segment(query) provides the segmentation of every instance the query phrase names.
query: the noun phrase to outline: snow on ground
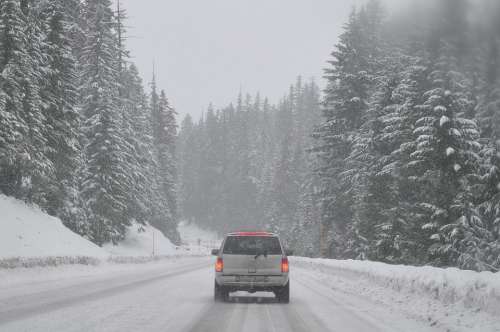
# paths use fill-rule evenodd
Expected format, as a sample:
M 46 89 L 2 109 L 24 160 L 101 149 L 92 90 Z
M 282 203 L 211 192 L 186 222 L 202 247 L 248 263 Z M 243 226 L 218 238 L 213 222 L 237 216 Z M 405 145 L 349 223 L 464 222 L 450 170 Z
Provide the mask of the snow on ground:
M 375 262 L 345 260 L 315 259 L 292 257 L 291 266 L 297 266 L 313 272 L 317 280 L 333 289 L 357 296 L 361 295 L 387 306 L 392 307 L 394 311 L 405 312 L 408 317 L 429 322 L 429 324 L 445 331 L 500 331 L 500 273 L 466 271 L 453 268 L 420 267 L 393 265 Z
M 5 258 L 22 257 L 29 258 L 53 256 L 85 256 L 102 258 L 109 255 L 106 251 L 89 241 L 74 233 L 64 226 L 60 220 L 43 213 L 40 209 L 28 205 L 18 200 L 0 194 L 0 209 L 1 213 L 0 220 L 0 259 Z
M 116 245 L 111 244 L 111 243 L 104 245 L 103 249 L 110 253 L 111 255 L 116 256 L 138 257 L 153 256 L 164 256 L 175 255 L 179 253 L 179 248 L 172 244 L 170 240 L 165 237 L 162 232 L 149 225 L 139 225 L 135 224 L 128 228 L 125 240 Z
M 119 265 L 111 266 L 107 264 L 99 268 L 74 266 L 81 274 L 62 266 L 63 273 L 48 275 L 45 269 L 38 275 L 23 275 L 17 270 L 8 271 L 13 276 L 11 285 L 0 284 L 0 307 L 0 331 L 14 332 L 19 331 L 62 331 L 66 332 L 95 331 L 119 332 L 124 331 L 193 331 L 212 332 L 235 331 L 247 332 L 266 331 L 331 331 L 354 332 L 366 331 L 375 332 L 445 332 L 430 326 L 425 322 L 418 322 L 400 315 L 398 311 L 388 312 L 383 307 L 356 296 L 345 297 L 338 291 L 329 289 L 314 279 L 314 272 L 296 267 L 292 273 L 292 296 L 290 304 L 279 304 L 272 294 L 260 292 L 249 294 L 241 292 L 231 294 L 230 303 L 213 303 L 213 258 L 207 256 L 174 258 L 142 265 L 139 270 L 135 266 Z
M 159 260 L 148 261 L 138 267 L 136 263 L 128 263 L 116 264 L 111 261 L 103 261 L 98 265 L 72 265 L 50 266 L 35 266 L 31 268 L 0 269 L 0 297 L 10 292 L 20 291 L 27 286 L 33 288 L 37 291 L 60 288 L 82 282 L 88 279 L 103 278 L 113 277 L 123 275 L 150 275 L 183 268 L 183 267 L 197 265 L 203 266 L 210 262 L 211 257 L 189 256 L 175 255 L 177 256 L 169 256 Z
M 345 261 L 292 257 L 291 261 L 293 296 L 291 309 L 284 312 L 287 319 L 281 323 L 290 325 L 299 324 L 295 314 L 299 311 L 304 322 L 303 330 L 315 330 L 315 324 L 322 321 L 333 327 L 352 323 L 351 330 L 371 330 L 356 328 L 356 317 L 361 316 L 366 326 L 383 326 L 375 330 L 386 331 L 385 324 L 391 325 L 395 331 L 424 331 L 423 327 L 439 331 L 500 331 L 500 274 L 425 267 L 397 266 L 367 261 Z M 62 286 L 74 287 L 77 297 L 81 285 L 91 284 L 97 287 L 115 287 L 117 282 L 138 286 L 145 280 L 152 283 L 174 273 L 179 281 L 179 297 L 171 300 L 174 307 L 192 285 L 183 283 L 186 268 L 205 268 L 206 272 L 200 277 L 199 271 L 193 275 L 193 282 L 204 286 L 192 293 L 190 302 L 186 304 L 186 312 L 192 312 L 192 304 L 199 299 L 199 292 L 204 291 L 205 304 L 198 309 L 204 313 L 211 300 L 211 258 L 206 255 L 209 250 L 220 246 L 220 239 L 216 233 L 204 230 L 194 224 L 180 223 L 179 230 L 183 243 L 182 248 L 177 248 L 157 230 L 149 226 L 140 227 L 136 225 L 130 228 L 127 239 L 118 246 L 108 245 L 104 248 L 100 248 L 64 227 L 61 221 L 19 201 L 0 195 L 0 260 L 13 257 L 87 256 L 98 258 L 98 266 L 73 265 L 34 267 L 27 269 L 0 269 L 0 300 L 24 294 L 27 287 L 35 294 L 39 292 L 53 292 L 57 295 Z M 226 315 L 227 305 L 215 309 L 219 315 Z M 405 329 L 401 328 L 408 321 L 417 324 L 412 328 Z M 153 237 L 155 254 L 163 260 L 150 259 L 153 252 Z M 177 289 L 168 286 L 169 295 L 176 294 Z M 152 287 L 147 299 L 159 292 Z M 105 301 L 102 307 L 118 308 L 109 303 Z M 256 312 L 255 319 L 260 321 L 265 317 Z M 267 310 L 276 310 L 281 307 L 270 305 Z M 159 313 L 157 323 L 161 325 L 163 315 Z M 147 262 L 138 268 L 135 262 Z M 133 293 L 126 301 L 132 304 Z M 206 257 L 187 257 L 202 254 Z M 168 298 L 162 295 L 157 301 Z M 144 256 L 150 260 L 141 261 Z M 102 297 L 96 295 L 96 301 Z M 202 317 L 199 322 L 207 320 Z
M 217 234 L 201 230 L 198 226 L 182 224 L 178 229 L 187 246 L 177 247 L 158 230 L 149 225 L 133 225 L 128 228 L 126 239 L 117 245 L 107 244 L 101 248 L 67 228 L 59 219 L 48 215 L 36 207 L 10 197 L 0 195 L 0 230 L 0 267 L 10 267 L 46 265 L 51 266 L 69 264 L 78 264 L 98 263 L 109 258 L 113 261 L 123 263 L 143 262 L 147 260 L 135 259 L 140 257 L 148 259 L 167 256 L 207 254 L 210 246 L 217 243 Z M 83 258 L 92 258 L 87 261 Z M 198 238 L 201 240 L 198 246 Z
M 221 242 L 221 239 L 216 232 L 211 231 L 202 229 L 197 225 L 193 223 L 188 223 L 187 221 L 183 221 L 179 224 L 178 228 L 181 238 L 183 246 L 188 250 L 192 252 L 205 253 L 209 253 L 211 249 L 218 248 Z

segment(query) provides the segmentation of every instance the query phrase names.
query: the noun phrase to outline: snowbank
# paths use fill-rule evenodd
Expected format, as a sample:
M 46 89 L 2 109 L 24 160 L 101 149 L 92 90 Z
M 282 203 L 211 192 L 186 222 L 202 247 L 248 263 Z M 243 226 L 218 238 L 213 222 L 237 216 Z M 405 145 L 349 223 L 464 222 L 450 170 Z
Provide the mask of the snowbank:
M 484 312 L 495 315 L 500 313 L 500 273 L 466 271 L 453 268 L 415 267 L 411 266 L 393 265 L 375 262 L 347 260 L 315 259 L 293 257 L 292 262 L 298 266 L 315 270 L 332 276 L 341 275 L 346 279 L 355 280 L 361 290 L 360 278 L 370 283 L 402 293 L 406 296 L 418 298 L 425 298 L 438 301 L 447 306 L 459 306 L 477 312 Z
M 179 254 L 178 248 L 157 229 L 149 225 L 134 225 L 128 228 L 125 240 L 120 242 L 119 245 L 107 244 L 102 248 L 114 256 L 139 257 L 154 256 L 167 256 Z
M 19 259 L 20 257 L 27 261 L 33 261 L 38 257 L 69 257 L 89 257 L 104 258 L 109 255 L 106 251 L 75 233 L 65 227 L 59 219 L 50 216 L 44 213 L 39 209 L 12 198 L 0 194 L 0 259 Z

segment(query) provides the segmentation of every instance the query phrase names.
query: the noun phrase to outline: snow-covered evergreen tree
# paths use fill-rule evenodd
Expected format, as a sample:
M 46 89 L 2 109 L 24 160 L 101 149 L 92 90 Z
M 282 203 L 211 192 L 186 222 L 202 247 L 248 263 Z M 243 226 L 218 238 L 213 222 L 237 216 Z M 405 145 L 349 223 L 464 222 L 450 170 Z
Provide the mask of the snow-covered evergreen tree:
M 43 109 L 43 105 L 44 101 L 41 95 L 41 88 L 43 84 L 44 77 L 43 76 L 46 70 L 46 60 L 43 54 L 43 40 L 42 23 L 39 16 L 39 12 L 35 1 L 21 1 L 21 6 L 26 22 L 27 53 L 26 70 L 23 84 L 24 88 L 23 111 L 21 114 L 25 119 L 27 125 L 26 140 L 26 151 L 29 156 L 29 161 L 26 165 L 26 181 L 25 194 L 28 201 L 33 202 L 45 207 L 47 203 L 46 197 L 47 187 L 54 172 L 54 165 L 48 155 L 49 147 L 47 146 L 46 119 Z
M 23 90 L 22 79 L 25 75 L 27 56 L 27 42 L 24 30 L 25 25 L 20 5 L 20 1 L 16 0 L 0 1 L 0 101 L 0 181 L 0 189 L 4 194 L 21 197 L 21 189 L 23 180 L 21 167 L 28 157 L 23 148 L 24 134 L 27 126 L 21 115 L 23 106 L 22 99 Z
M 480 146 L 478 142 L 479 132 L 475 121 L 465 118 L 473 104 L 466 88 L 468 83 L 462 75 L 452 70 L 453 60 L 446 49 L 447 45 L 443 45 L 442 52 L 429 76 L 431 89 L 424 93 L 425 102 L 417 107 L 419 115 L 414 132 L 417 137 L 417 148 L 411 155 L 413 160 L 412 165 L 416 170 L 421 194 L 420 205 L 428 216 L 428 221 L 422 228 L 433 232 L 432 239 L 437 242 L 431 249 L 431 256 L 435 259 L 436 263 L 446 265 L 453 264 L 457 254 L 455 246 L 463 234 L 460 229 L 474 222 L 472 202 L 464 196 L 470 187 L 470 177 L 476 174 L 478 165 L 477 153 Z
M 83 213 L 78 207 L 76 199 L 78 189 L 75 170 L 81 166 L 79 138 L 80 132 L 79 116 L 76 110 L 77 98 L 77 81 L 76 62 L 73 56 L 72 51 L 69 30 L 72 23 L 64 8 L 64 0 L 53 0 L 41 8 L 46 31 L 43 51 L 47 56 L 47 69 L 45 73 L 41 92 L 44 100 L 45 132 L 47 139 L 47 154 L 54 166 L 54 173 L 48 182 L 46 208 L 48 213 L 59 217 L 72 229 L 77 230 L 80 226 L 74 224 L 77 214 Z
M 154 225 L 160 229 L 170 240 L 176 243 L 180 243 L 180 238 L 177 229 L 177 198 L 176 185 L 177 187 L 176 155 L 175 146 L 177 138 L 176 112 L 170 105 L 164 90 L 158 94 L 155 77 L 153 77 L 150 104 L 151 118 L 153 141 L 156 165 L 157 193 L 157 199 L 163 211 L 155 218 Z
M 474 222 L 469 229 L 466 237 L 467 241 L 465 248 L 461 248 L 462 252 L 459 262 L 460 266 L 477 270 L 497 270 L 500 266 L 500 151 L 500 147 L 498 142 L 491 142 L 488 146 L 484 147 L 482 152 L 482 156 L 484 160 L 481 193 L 479 200 L 479 216 L 474 215 Z
M 478 199 L 480 218 L 476 218 L 476 223 L 468 237 L 470 245 L 466 247 L 459 263 L 463 266 L 479 270 L 495 270 L 500 268 L 500 140 L 500 40 L 494 23 L 491 27 L 491 36 L 487 41 L 484 65 L 482 70 L 484 79 L 481 88 L 482 93 L 480 97 L 476 112 L 481 129 L 481 135 L 484 143 L 481 153 L 482 161 L 481 193 Z M 493 16 L 497 23 L 500 15 L 497 11 Z M 500 9 L 497 3 L 493 8 Z
M 127 207 L 127 201 L 126 182 L 129 178 L 127 174 L 126 143 L 121 130 L 121 117 L 118 101 L 119 92 L 118 75 L 117 46 L 110 0 L 86 0 L 86 19 L 87 23 L 86 40 L 82 53 L 82 109 L 84 118 L 83 125 L 86 140 L 84 150 L 87 163 L 85 178 L 83 183 L 82 194 L 89 207 L 90 238 L 96 243 L 101 245 L 109 241 L 117 242 L 124 237 L 126 228 L 130 223 L 130 218 L 126 215 Z
M 351 15 L 338 44 L 332 53 L 333 59 L 330 63 L 331 67 L 326 70 L 327 84 L 324 100 L 323 121 L 316 131 L 316 136 L 319 141 L 316 150 L 320 163 L 317 175 L 320 180 L 321 189 L 320 198 L 322 202 L 322 255 L 341 257 L 357 257 L 356 249 L 360 246 L 355 243 L 365 241 L 359 234 L 356 224 L 351 222 L 354 218 L 353 211 L 355 196 L 353 182 L 355 173 L 344 173 L 347 169 L 346 161 L 351 151 L 351 147 L 356 137 L 356 133 L 362 124 L 363 118 L 368 106 L 369 88 L 373 78 L 369 70 L 370 58 L 362 25 L 363 18 L 366 13 L 362 11 L 359 13 L 354 11 Z
M 390 185 L 388 177 L 378 173 L 378 162 L 384 153 L 383 148 L 374 141 L 374 136 L 378 134 L 378 121 L 380 109 L 391 102 L 391 92 L 394 87 L 394 72 L 389 57 L 391 53 L 386 49 L 381 37 L 382 17 L 383 13 L 379 1 L 372 0 L 358 12 L 358 22 L 360 34 L 358 43 L 355 47 L 358 54 L 358 65 L 364 68 L 363 72 L 366 78 L 365 95 L 370 95 L 370 91 L 375 91 L 365 100 L 366 108 L 362 113 L 359 127 L 350 128 L 351 145 L 349 154 L 345 160 L 345 169 L 340 175 L 340 179 L 353 195 L 354 203 L 354 211 L 353 220 L 348 236 L 351 240 L 348 249 L 350 255 L 362 258 L 370 258 L 373 254 L 375 229 L 378 222 L 386 218 L 382 214 L 385 205 L 389 200 Z
M 119 104 L 121 108 L 121 126 L 124 133 L 126 133 L 127 149 L 128 180 L 127 197 L 127 214 L 138 223 L 143 224 L 152 220 L 151 196 L 153 176 L 154 161 L 152 153 L 153 145 L 152 147 L 151 124 L 147 96 L 144 91 L 143 85 L 136 66 L 132 64 L 128 66 L 124 62 L 120 82 L 120 100 Z
M 1 64 L 2 76 L 1 87 L 4 103 L 1 123 L 5 123 L 5 132 L 2 139 L 5 151 L 3 156 L 2 183 L 2 192 L 43 205 L 45 201 L 45 194 L 43 189 L 53 171 L 53 166 L 46 154 L 46 138 L 44 134 L 44 123 L 45 119 L 42 110 L 42 101 L 40 93 L 41 78 L 44 62 L 41 51 L 42 44 L 40 24 L 33 3 L 29 1 L 11 1 L 3 1 L 0 21 L 0 28 L 2 35 L 0 44 L 2 48 Z
M 186 115 L 181 124 L 179 136 L 178 160 L 179 162 L 179 194 L 178 196 L 179 212 L 185 219 L 190 221 L 194 218 L 193 213 L 196 206 L 194 202 L 194 198 L 196 194 L 197 178 L 197 161 L 198 155 L 195 143 L 196 143 L 196 129 L 191 116 L 190 115 Z
M 416 145 L 413 132 L 416 121 L 414 107 L 421 103 L 422 95 L 426 88 L 427 67 L 421 63 L 422 59 L 412 56 L 399 63 L 405 69 L 395 70 L 396 76 L 390 79 L 381 87 L 389 93 L 383 105 L 375 100 L 375 103 L 382 107 L 377 114 L 376 131 L 373 138 L 373 145 L 379 151 L 380 155 L 375 165 L 375 177 L 384 177 L 387 181 L 383 192 L 388 196 L 385 201 L 380 200 L 381 205 L 379 213 L 382 218 L 376 223 L 374 257 L 379 260 L 394 262 L 408 262 L 417 263 L 425 261 L 427 247 L 423 245 L 428 240 L 419 226 L 419 215 L 413 209 L 416 198 L 413 173 L 409 165 L 411 161 L 410 155 L 415 151 Z M 380 102 L 385 99 L 382 93 Z M 394 87 L 390 88 L 392 84 L 398 84 Z

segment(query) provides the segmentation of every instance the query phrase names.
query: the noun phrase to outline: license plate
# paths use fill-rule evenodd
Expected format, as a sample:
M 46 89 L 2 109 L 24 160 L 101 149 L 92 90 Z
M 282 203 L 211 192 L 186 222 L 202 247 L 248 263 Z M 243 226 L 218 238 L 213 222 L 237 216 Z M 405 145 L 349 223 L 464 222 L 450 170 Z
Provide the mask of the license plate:
M 269 278 L 265 276 L 236 276 L 236 281 L 239 282 L 264 282 L 268 281 Z

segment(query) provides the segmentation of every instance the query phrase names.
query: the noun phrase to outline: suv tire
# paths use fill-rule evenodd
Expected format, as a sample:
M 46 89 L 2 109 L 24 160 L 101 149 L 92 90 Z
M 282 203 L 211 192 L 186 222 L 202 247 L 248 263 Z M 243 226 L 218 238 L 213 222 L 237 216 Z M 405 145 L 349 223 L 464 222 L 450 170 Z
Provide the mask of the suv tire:
M 227 301 L 229 296 L 229 292 L 223 287 L 217 284 L 216 280 L 214 283 L 214 301 L 217 302 L 222 302 Z
M 288 281 L 286 285 L 279 289 L 277 293 L 276 292 L 276 296 L 279 302 L 284 303 L 289 303 L 290 299 L 290 281 Z

